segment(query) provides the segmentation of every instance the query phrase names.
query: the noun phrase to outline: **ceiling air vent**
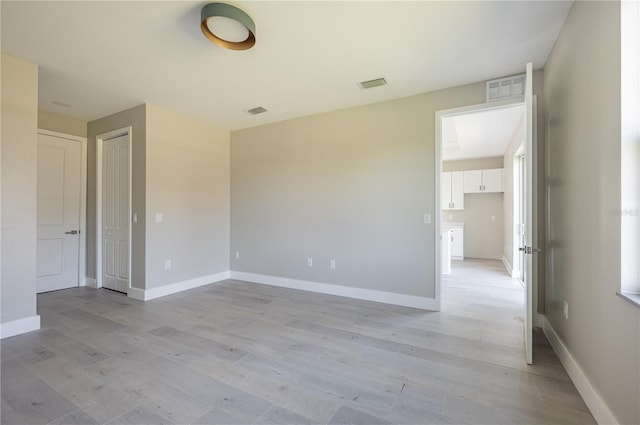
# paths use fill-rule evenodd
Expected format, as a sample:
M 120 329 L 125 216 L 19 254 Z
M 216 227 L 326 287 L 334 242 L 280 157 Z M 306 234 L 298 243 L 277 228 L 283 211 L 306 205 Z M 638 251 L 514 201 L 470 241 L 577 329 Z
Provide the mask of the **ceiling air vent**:
M 522 75 L 513 76 L 489 81 L 486 82 L 486 102 L 491 102 L 524 95 L 524 90 L 526 75 L 522 73 Z
M 387 84 L 387 82 L 385 78 L 377 78 L 379 79 L 370 80 L 362 82 L 359 83 L 362 89 L 367 89 L 382 86 Z
M 255 115 L 263 113 L 268 111 L 263 107 L 259 106 L 248 110 L 247 112 L 252 115 Z

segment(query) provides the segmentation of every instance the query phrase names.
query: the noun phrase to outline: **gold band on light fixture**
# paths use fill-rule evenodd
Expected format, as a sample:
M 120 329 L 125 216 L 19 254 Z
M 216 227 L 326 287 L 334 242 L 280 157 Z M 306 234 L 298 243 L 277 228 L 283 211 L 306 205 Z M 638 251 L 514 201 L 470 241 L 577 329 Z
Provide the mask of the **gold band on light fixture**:
M 205 37 L 215 44 L 221 47 L 232 50 L 246 50 L 252 47 L 255 43 L 255 24 L 249 15 L 243 11 L 235 7 L 225 3 L 209 3 L 202 8 L 201 13 L 201 23 L 200 27 Z M 230 19 L 236 21 L 244 26 L 248 31 L 248 35 L 246 39 L 238 42 L 230 41 L 221 38 L 212 33 L 207 24 L 207 19 L 212 17 L 221 17 Z

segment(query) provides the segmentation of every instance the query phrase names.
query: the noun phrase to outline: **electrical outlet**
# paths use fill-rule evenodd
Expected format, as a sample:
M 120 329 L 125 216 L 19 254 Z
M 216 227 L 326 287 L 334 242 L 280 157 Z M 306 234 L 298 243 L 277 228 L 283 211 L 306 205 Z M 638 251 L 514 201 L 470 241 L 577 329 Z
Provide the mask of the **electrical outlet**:
M 565 320 L 568 320 L 569 314 L 569 306 L 567 301 L 563 301 L 563 315 Z
M 168 270 L 172 268 L 172 264 L 171 260 L 165 260 L 164 266 L 165 270 Z
M 161 223 L 163 221 L 163 217 L 162 213 L 155 213 L 155 222 L 157 223 Z
M 239 259 L 240 257 L 240 253 L 239 251 L 235 251 L 235 259 Z
M 491 215 L 491 221 L 496 221 L 496 215 Z
M 308 258 L 307 260 L 307 264 L 309 268 L 313 267 L 313 260 L 312 258 Z
M 330 262 L 330 269 L 335 269 L 336 267 L 336 263 L 335 259 L 331 259 Z
M 424 214 L 424 224 L 431 224 L 432 222 L 432 218 L 431 214 Z

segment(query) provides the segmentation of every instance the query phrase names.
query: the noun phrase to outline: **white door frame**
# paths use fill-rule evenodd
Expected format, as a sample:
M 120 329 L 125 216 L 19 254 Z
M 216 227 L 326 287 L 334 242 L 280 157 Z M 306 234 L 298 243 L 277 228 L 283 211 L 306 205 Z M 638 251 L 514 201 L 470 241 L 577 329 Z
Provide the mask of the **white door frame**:
M 72 135 L 43 129 L 38 129 L 36 134 L 40 134 L 80 142 L 81 144 L 81 159 L 80 194 L 79 231 L 80 231 L 78 251 L 78 286 L 87 286 L 86 269 L 86 217 L 87 195 L 87 138 Z
M 435 152 L 434 159 L 435 181 L 435 218 L 434 222 L 435 238 L 435 273 L 434 277 L 435 285 L 435 302 L 437 311 L 441 311 L 441 229 L 442 216 L 441 205 L 441 184 L 440 179 L 442 172 L 442 119 L 445 117 L 468 114 L 475 112 L 495 110 L 524 105 L 524 96 L 520 96 L 515 98 L 506 100 L 466 106 L 444 110 L 435 111 Z
M 103 178 L 103 164 L 102 166 L 104 141 L 118 137 L 128 135 L 129 163 L 128 162 L 129 176 L 129 186 L 128 209 L 129 224 L 128 245 L 128 289 L 131 289 L 131 258 L 132 254 L 131 250 L 132 240 L 132 139 L 132 126 L 128 126 L 120 129 L 101 134 L 96 137 L 96 257 L 95 261 L 96 265 L 96 288 L 102 288 L 103 284 L 102 231 L 103 214 L 102 209 L 103 190 L 102 186 Z

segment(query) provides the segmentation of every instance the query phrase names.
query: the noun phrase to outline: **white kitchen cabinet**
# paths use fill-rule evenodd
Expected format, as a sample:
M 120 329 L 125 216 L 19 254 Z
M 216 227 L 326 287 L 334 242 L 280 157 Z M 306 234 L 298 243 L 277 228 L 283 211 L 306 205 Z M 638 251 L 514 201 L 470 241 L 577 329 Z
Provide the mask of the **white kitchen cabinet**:
M 464 227 L 455 227 L 449 232 L 450 238 L 450 251 L 451 259 L 456 260 L 464 260 Z
M 441 196 L 441 206 L 443 210 L 464 210 L 464 172 L 447 172 L 442 173 Z
M 463 185 L 464 189 L 464 193 L 495 193 L 504 191 L 503 183 L 504 173 L 504 169 L 471 170 L 464 171 L 464 181 Z

